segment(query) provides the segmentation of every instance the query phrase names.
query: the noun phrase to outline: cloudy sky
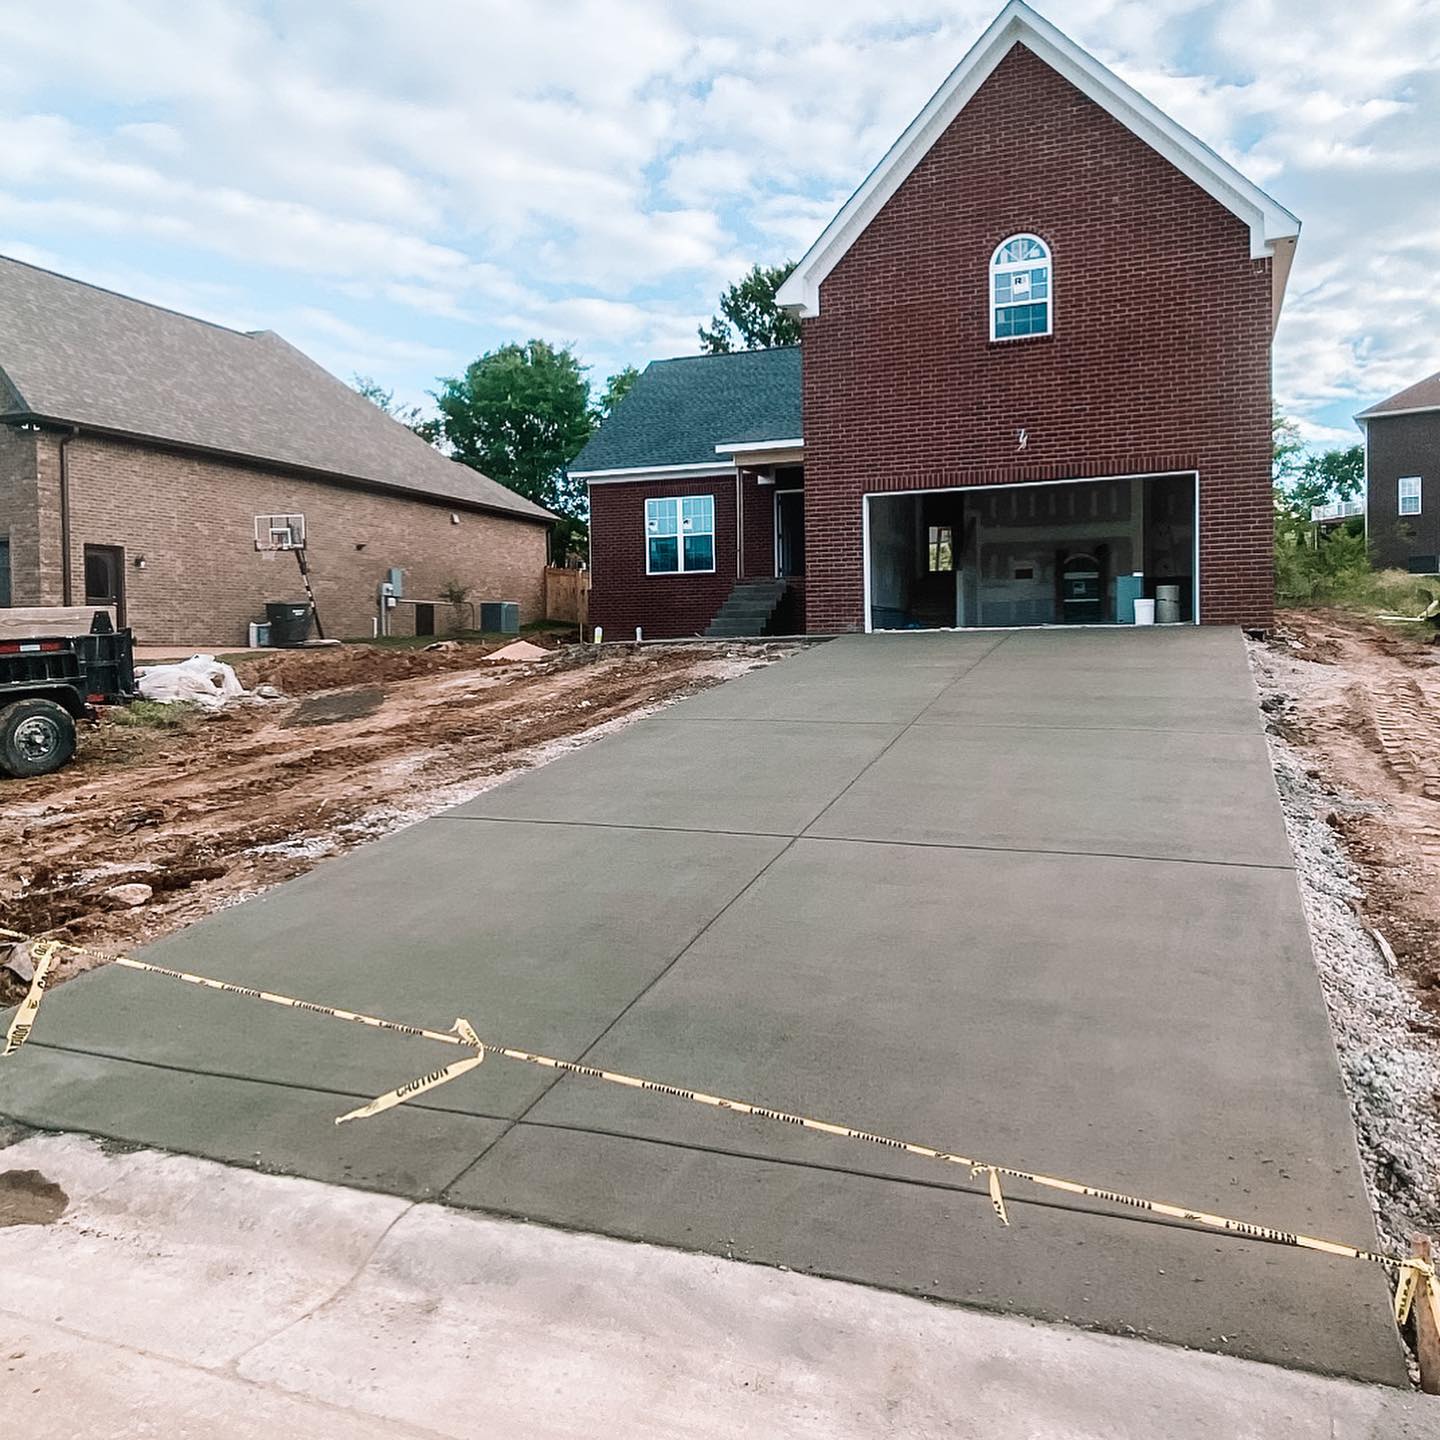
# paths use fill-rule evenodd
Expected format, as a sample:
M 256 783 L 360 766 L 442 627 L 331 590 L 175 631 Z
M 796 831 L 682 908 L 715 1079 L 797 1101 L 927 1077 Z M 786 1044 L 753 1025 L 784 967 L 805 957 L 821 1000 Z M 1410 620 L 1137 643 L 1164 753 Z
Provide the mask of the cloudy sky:
M 690 352 L 720 288 L 751 264 L 799 255 L 994 15 L 1000 0 L 528 0 L 131 0 L 67 0 L 62 12 L 51 0 L 0 0 L 0 251 L 241 328 L 275 328 L 341 376 L 368 373 L 412 401 L 488 347 L 533 335 L 574 344 L 598 381 L 625 363 Z M 1440 0 L 1048 0 L 1046 15 L 1303 218 L 1304 230 L 1275 354 L 1277 396 L 1315 444 L 1351 442 L 1354 410 L 1440 367 Z

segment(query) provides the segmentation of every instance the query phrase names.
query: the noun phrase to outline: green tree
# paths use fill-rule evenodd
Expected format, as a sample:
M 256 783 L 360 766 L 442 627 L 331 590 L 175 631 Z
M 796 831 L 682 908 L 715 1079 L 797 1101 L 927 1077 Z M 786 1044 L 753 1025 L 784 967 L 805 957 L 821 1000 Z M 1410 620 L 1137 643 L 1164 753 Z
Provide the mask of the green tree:
M 563 554 L 577 531 L 583 535 L 587 503 L 584 483 L 570 480 L 565 468 L 590 436 L 593 424 L 584 369 L 570 349 L 533 339 L 524 344 L 510 343 L 479 357 L 460 378 L 444 378 L 435 398 L 442 416 L 445 437 L 457 458 L 564 518 L 555 540 L 557 553 Z
M 1303 460 L 1285 487 L 1287 504 L 1308 521 L 1313 507 L 1337 500 L 1349 500 L 1359 493 L 1364 481 L 1364 446 L 1358 444 L 1309 455 Z
M 594 408 L 593 414 L 597 424 L 607 418 L 618 404 L 624 399 L 640 376 L 640 372 L 634 365 L 628 365 L 619 372 L 609 377 L 604 390 Z
M 1298 469 L 1306 448 L 1300 437 L 1298 425 L 1277 408 L 1272 410 L 1272 482 L 1277 490 L 1283 489 Z
M 484 354 L 468 366 L 463 376 L 442 378 L 435 398 L 442 417 L 445 436 L 457 457 L 542 506 L 564 509 L 563 467 L 589 436 L 588 390 L 582 367 L 571 351 L 534 338 L 525 344 L 510 343 Z
M 800 321 L 777 306 L 775 296 L 779 287 L 795 268 L 795 262 L 788 261 L 779 266 L 767 267 L 756 263 L 739 282 L 728 287 L 719 298 L 719 314 L 713 315 L 709 327 L 702 325 L 698 334 L 705 353 L 729 353 L 737 349 L 755 349 L 798 344 L 801 337 Z
M 1364 482 L 1364 449 L 1359 445 L 1308 454 L 1295 425 L 1277 412 L 1273 423 L 1272 472 L 1275 500 L 1275 543 L 1277 598 L 1282 606 L 1356 602 L 1368 599 L 1374 585 L 1362 522 L 1352 520 L 1329 528 L 1311 522 L 1312 507 L 1334 500 L 1353 498 Z
M 428 443 L 434 445 L 438 444 L 442 434 L 442 421 L 436 417 L 425 417 L 419 405 L 401 406 L 396 404 L 393 390 L 386 389 L 372 377 L 355 374 L 352 378 L 352 386 L 360 395 L 369 400 L 388 415 L 413 431 Z

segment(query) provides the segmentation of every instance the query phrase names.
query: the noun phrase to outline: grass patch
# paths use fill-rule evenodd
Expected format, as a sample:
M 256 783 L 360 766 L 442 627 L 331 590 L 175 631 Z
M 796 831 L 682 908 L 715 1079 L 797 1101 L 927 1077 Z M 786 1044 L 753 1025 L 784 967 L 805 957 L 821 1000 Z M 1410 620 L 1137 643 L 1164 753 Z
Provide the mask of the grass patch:
M 197 715 L 197 708 L 189 702 L 166 703 L 139 698 L 127 706 L 117 707 L 107 713 L 108 723 L 125 728 L 159 730 L 163 731 L 187 728 Z

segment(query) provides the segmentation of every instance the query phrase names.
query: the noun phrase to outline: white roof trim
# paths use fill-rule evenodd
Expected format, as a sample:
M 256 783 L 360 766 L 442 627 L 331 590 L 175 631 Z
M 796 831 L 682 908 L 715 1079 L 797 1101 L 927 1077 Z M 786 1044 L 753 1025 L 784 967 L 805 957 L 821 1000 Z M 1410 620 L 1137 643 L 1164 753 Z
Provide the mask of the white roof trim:
M 1369 410 L 1358 413 L 1353 418 L 1357 424 L 1363 424 L 1371 420 L 1384 419 L 1396 416 L 1402 416 L 1440 412 L 1440 405 L 1427 405 L 1401 409 L 1387 410 Z
M 1010 0 L 898 140 L 847 201 L 777 292 L 777 302 L 802 318 L 819 315 L 821 283 L 1016 43 L 1021 43 L 1249 226 L 1252 259 L 1273 254 L 1278 241 L 1292 240 L 1299 234 L 1300 220 L 1020 0 Z M 1279 272 L 1289 255 L 1280 255 L 1276 265 L 1276 312 L 1285 279 Z
M 629 481 L 655 479 L 668 480 L 707 476 L 734 476 L 736 466 L 719 461 L 671 465 L 629 467 L 584 471 L 569 471 L 570 479 L 584 480 L 591 484 L 615 481 Z
M 764 451 L 772 451 L 804 449 L 804 438 L 794 438 L 769 441 L 762 440 L 738 442 L 717 445 L 715 449 L 717 454 L 726 455 Z

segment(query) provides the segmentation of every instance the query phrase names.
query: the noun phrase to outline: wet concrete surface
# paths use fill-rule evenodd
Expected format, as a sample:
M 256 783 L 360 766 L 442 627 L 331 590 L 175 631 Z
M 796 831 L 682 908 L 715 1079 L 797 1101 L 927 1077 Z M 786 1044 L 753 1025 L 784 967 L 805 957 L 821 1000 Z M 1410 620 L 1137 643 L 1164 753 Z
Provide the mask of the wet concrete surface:
M 1375 1236 L 1239 634 L 1215 629 L 1142 633 L 906 635 L 843 638 L 716 689 L 151 947 L 157 961 L 442 1030 L 464 1015 L 486 1039 L 634 1072 L 1133 1193 L 1370 1246 Z M 0 1076 L 0 1112 L 42 1127 L 75 1129 L 422 1198 L 855 1280 L 874 1286 L 1394 1384 L 1406 1378 L 1382 1275 L 1374 1268 L 1158 1222 L 1132 1210 L 1009 1186 L 1011 1227 L 1002 1229 L 968 1171 L 496 1059 L 398 1111 L 335 1131 L 329 1117 L 455 1056 L 436 1047 L 112 969 L 69 983 L 49 997 L 30 1049 Z

